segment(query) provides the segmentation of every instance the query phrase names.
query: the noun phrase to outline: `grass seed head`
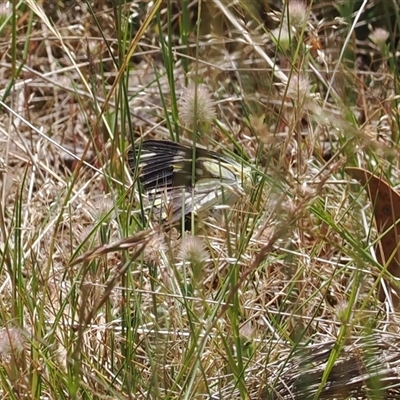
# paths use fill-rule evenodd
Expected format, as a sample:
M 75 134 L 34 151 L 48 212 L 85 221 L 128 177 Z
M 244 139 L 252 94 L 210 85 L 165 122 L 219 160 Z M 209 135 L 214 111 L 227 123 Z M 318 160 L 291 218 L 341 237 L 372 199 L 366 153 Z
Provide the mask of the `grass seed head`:
M 389 37 L 389 32 L 383 28 L 376 28 L 370 33 L 369 38 L 375 45 L 381 48 L 385 45 L 387 40 Z
M 106 216 L 109 212 L 114 206 L 114 204 L 112 200 L 107 196 L 102 196 L 97 198 L 97 201 L 94 202 L 94 207 L 91 213 L 95 221 L 97 221 L 106 217 Z
M 1 24 L 10 16 L 12 12 L 12 8 L 10 2 L 6 1 L 8 2 L 2 2 L 0 5 L 0 24 Z
M 295 102 L 303 104 L 311 92 L 311 85 L 309 81 L 305 76 L 299 75 L 292 75 L 288 83 L 287 91 L 286 93 L 289 98 Z
M 201 128 L 202 126 L 210 124 L 216 117 L 216 112 L 215 103 L 206 85 L 202 84 L 198 85 L 193 84 L 184 90 L 179 103 L 180 108 L 179 113 L 180 119 L 183 124 L 191 128 L 197 127 Z
M 7 327 L 0 330 L 0 355 L 2 358 L 5 357 L 14 356 L 20 354 L 24 349 L 26 340 L 21 331 L 16 328 L 7 328 Z
M 287 51 L 290 46 L 291 40 L 290 36 L 289 31 L 286 26 L 282 25 L 281 26 L 271 31 L 273 38 L 279 46 L 282 51 Z
M 143 252 L 144 258 L 147 262 L 158 265 L 161 261 L 161 255 L 162 253 L 167 251 L 168 249 L 167 245 L 163 236 L 161 235 L 155 235 L 148 243 Z
M 286 15 L 285 16 L 289 26 L 299 29 L 306 25 L 308 19 L 308 15 L 307 6 L 305 2 L 298 0 L 290 0 L 285 8 Z
M 205 247 L 203 240 L 198 237 L 189 235 L 183 238 L 180 246 L 180 250 L 178 254 L 178 259 L 192 263 L 196 263 L 198 264 L 203 263 L 207 260 L 209 256 L 208 252 Z
M 193 274 L 193 278 L 197 281 L 199 281 L 201 277 L 204 263 L 205 263 L 209 256 L 209 254 L 205 247 L 203 240 L 195 236 L 189 235 L 182 239 L 178 255 L 178 259 L 185 261 L 191 264 Z

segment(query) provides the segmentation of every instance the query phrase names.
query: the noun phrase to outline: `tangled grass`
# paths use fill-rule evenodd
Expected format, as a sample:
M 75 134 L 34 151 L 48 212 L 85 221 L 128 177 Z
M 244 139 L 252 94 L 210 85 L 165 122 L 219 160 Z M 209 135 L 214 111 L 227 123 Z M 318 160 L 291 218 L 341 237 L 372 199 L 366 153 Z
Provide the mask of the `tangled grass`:
M 187 1 L 121 2 L 97 1 L 36 2 L 32 1 L 0 4 L 0 143 L 1 196 L 0 201 L 0 322 L 0 394 L 2 398 L 236 399 L 399 398 L 398 312 L 388 295 L 384 303 L 378 300 L 377 289 L 383 277 L 397 283 L 377 261 L 373 246 L 378 234 L 373 222 L 373 206 L 359 185 L 343 172 L 346 165 L 381 172 L 393 186 L 399 181 L 396 29 L 397 15 L 384 1 L 332 3 L 291 1 L 276 7 L 260 2 Z M 146 225 L 139 216 L 146 200 L 136 194 L 137 184 L 126 164 L 127 148 L 145 138 L 168 139 L 190 144 L 196 141 L 212 150 L 227 153 L 251 169 L 255 178 L 243 199 L 224 212 L 206 214 L 193 221 L 191 232 Z

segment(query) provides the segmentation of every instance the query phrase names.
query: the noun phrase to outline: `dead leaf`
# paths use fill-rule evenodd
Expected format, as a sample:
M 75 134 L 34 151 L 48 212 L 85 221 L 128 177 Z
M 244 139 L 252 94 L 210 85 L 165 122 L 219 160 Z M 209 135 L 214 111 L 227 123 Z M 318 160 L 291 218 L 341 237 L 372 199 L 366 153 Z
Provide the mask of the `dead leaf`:
M 383 266 L 388 265 L 387 269 L 390 274 L 396 278 L 400 278 L 400 245 L 399 241 L 400 235 L 400 194 L 393 190 L 391 186 L 379 177 L 364 169 L 348 167 L 345 170 L 349 175 L 360 182 L 367 189 L 369 198 L 374 207 L 374 215 L 378 234 L 380 238 L 375 250 L 378 262 Z M 387 286 L 393 290 L 396 294 L 392 299 L 394 307 L 397 308 L 400 303 L 400 290 L 399 286 L 393 287 L 390 283 L 386 281 Z M 383 290 L 380 290 L 379 297 L 380 301 L 385 301 L 385 294 Z

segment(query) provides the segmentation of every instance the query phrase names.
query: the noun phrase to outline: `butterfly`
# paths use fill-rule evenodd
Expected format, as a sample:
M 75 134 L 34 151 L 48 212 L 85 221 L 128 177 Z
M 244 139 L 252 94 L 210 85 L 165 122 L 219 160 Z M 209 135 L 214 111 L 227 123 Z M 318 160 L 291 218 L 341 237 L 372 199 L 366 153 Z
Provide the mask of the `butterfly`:
M 244 194 L 244 185 L 249 175 L 249 169 L 243 166 L 232 158 L 222 154 L 207 150 L 198 146 L 192 147 L 165 140 L 146 140 L 129 152 L 128 157 L 128 163 L 133 173 L 138 175 L 140 182 L 156 216 L 162 220 L 177 221 L 184 216 L 193 214 L 197 215 L 221 205 L 231 205 Z

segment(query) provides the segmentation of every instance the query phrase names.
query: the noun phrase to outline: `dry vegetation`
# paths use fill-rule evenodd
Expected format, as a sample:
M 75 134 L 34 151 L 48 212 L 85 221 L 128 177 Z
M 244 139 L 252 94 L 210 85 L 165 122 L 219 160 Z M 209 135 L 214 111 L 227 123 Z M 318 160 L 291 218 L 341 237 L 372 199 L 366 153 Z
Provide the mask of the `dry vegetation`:
M 376 173 L 395 186 L 399 181 L 399 145 L 397 37 L 398 15 L 385 0 L 368 2 L 291 2 L 283 5 L 278 2 L 178 1 L 45 1 L 0 2 L 0 296 L 0 398 L 91 399 L 293 399 L 400 398 L 398 301 L 389 295 L 400 276 L 377 260 L 374 244 L 385 229 L 373 225 L 374 210 L 366 191 L 343 171 L 345 166 L 361 167 Z M 144 138 L 168 139 L 190 144 L 195 140 L 215 151 L 227 153 L 251 169 L 252 180 L 245 197 L 228 211 L 200 216 L 192 233 L 144 224 L 136 212 L 141 209 L 126 162 L 127 147 Z M 386 282 L 386 295 L 378 297 L 380 282 Z M 196 135 L 190 117 L 197 106 Z M 400 203 L 392 197 L 388 203 L 394 210 Z M 192 93 L 200 83 L 196 101 Z

